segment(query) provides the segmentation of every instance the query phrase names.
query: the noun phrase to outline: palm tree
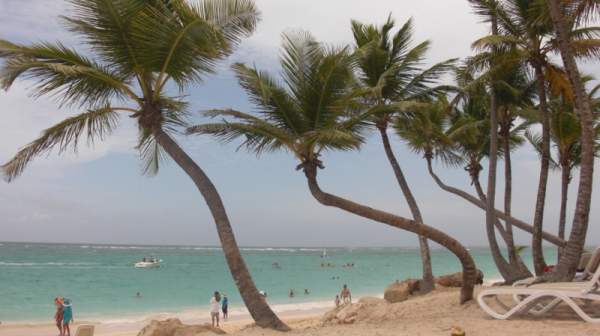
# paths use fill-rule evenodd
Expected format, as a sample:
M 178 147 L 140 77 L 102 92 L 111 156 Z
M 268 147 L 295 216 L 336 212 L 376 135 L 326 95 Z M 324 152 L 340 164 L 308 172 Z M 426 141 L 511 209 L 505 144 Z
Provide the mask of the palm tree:
M 518 60 L 509 60 L 509 62 L 519 62 L 527 63 L 533 69 L 537 83 L 540 119 L 542 124 L 542 154 L 533 225 L 532 250 L 536 275 L 542 274 L 546 264 L 543 256 L 542 239 L 543 221 L 548 174 L 550 163 L 550 118 L 547 106 L 546 89 L 549 85 L 567 86 L 567 82 L 563 71 L 549 60 L 548 54 L 557 50 L 557 44 L 551 20 L 547 16 L 547 9 L 543 2 L 536 0 L 471 0 L 478 14 L 487 17 L 494 16 L 498 21 L 498 32 L 480 39 L 473 44 L 476 48 L 488 49 L 508 47 L 516 47 L 519 51 Z M 597 43 L 590 39 L 596 32 L 587 28 L 577 29 L 570 24 L 569 34 L 577 43 L 572 45 L 577 48 L 577 55 L 581 57 L 589 57 L 597 47 Z
M 487 208 L 485 195 L 479 181 L 479 173 L 482 169 L 480 161 L 489 154 L 489 128 L 484 121 L 487 120 L 487 114 L 482 112 L 489 108 L 488 98 L 481 81 L 473 84 L 473 78 L 464 69 L 457 72 L 458 87 L 454 89 L 459 93 L 452 102 L 453 106 L 462 102 L 463 113 L 455 111 L 456 117 L 452 121 L 453 125 L 446 131 L 452 143 L 457 146 L 458 152 L 466 161 L 466 169 L 477 192 L 478 196 L 473 196 L 468 192 L 447 184 L 435 173 L 431 165 L 428 170 L 430 175 L 439 187 L 443 190 L 459 197 L 485 211 Z M 528 233 L 533 233 L 533 226 L 512 216 L 507 216 L 501 211 L 495 208 L 495 215 L 502 220 L 510 220 L 512 225 Z M 543 231 L 542 235 L 543 239 L 559 247 L 565 245 L 565 241 L 550 233 Z M 495 226 L 504 238 L 507 233 L 497 220 Z M 441 135 L 445 131 L 439 126 Z M 429 137 L 428 141 L 436 141 Z
M 324 150 L 357 150 L 363 141 L 364 121 L 367 116 L 393 110 L 398 106 L 378 106 L 358 114 L 349 114 L 349 110 L 360 108 L 362 104 L 356 103 L 350 90 L 353 80 L 353 58 L 349 55 L 348 48 L 331 48 L 318 43 L 307 33 L 295 35 L 284 35 L 283 53 L 281 61 L 283 85 L 265 72 L 238 64 L 234 66 L 241 86 L 245 89 L 259 113 L 255 115 L 229 110 L 208 111 L 207 115 L 220 116 L 227 119 L 219 122 L 195 126 L 189 129 L 190 133 L 211 134 L 225 141 L 243 138 L 242 146 L 259 154 L 267 151 L 286 150 L 293 154 L 299 161 L 298 169 L 304 172 L 312 196 L 323 205 L 335 207 L 362 217 L 417 234 L 434 241 L 447 248 L 458 257 L 463 267 L 463 284 L 460 301 L 465 302 L 472 299 L 476 268 L 469 252 L 456 240 L 444 233 L 427 225 L 360 204 L 323 191 L 317 182 L 317 171 L 325 167 L 319 158 Z
M 358 85 L 364 96 L 365 104 L 371 107 L 387 104 L 403 102 L 410 106 L 411 102 L 419 100 L 429 95 L 434 91 L 428 86 L 449 69 L 450 61 L 437 64 L 427 69 L 422 69 L 422 64 L 426 52 L 429 48 L 429 40 L 410 48 L 413 32 L 412 20 L 408 20 L 395 34 L 391 35 L 395 24 L 390 14 L 386 23 L 379 27 L 352 20 L 352 30 L 354 38 L 359 73 L 358 78 Z M 387 133 L 387 129 L 394 112 L 380 114 L 370 117 L 370 121 L 380 133 L 384 150 L 415 221 L 423 224 L 423 219 L 420 209 L 394 153 Z M 423 271 L 423 277 L 420 287 L 421 291 L 425 293 L 430 291 L 434 288 L 434 284 L 429 247 L 426 239 L 420 235 L 419 240 Z
M 561 196 L 558 231 L 558 235 L 561 239 L 565 239 L 566 214 L 566 210 L 568 198 L 568 191 L 572 176 L 572 171 L 581 165 L 581 146 L 580 142 L 581 134 L 581 129 L 579 120 L 573 108 L 573 102 L 568 100 L 564 95 L 560 97 L 554 97 L 549 103 L 549 108 L 551 115 L 551 139 L 556 149 L 556 160 L 551 158 L 551 167 L 561 169 Z M 528 132 L 526 136 L 535 149 L 539 151 L 541 140 L 539 134 L 535 134 Z M 594 89 L 589 94 L 590 101 L 597 104 L 594 94 Z M 600 148 L 596 143 L 594 149 L 594 156 L 598 156 Z M 559 261 L 563 250 L 559 247 L 558 259 Z M 594 124 L 596 125 L 597 114 L 594 117 Z M 595 141 L 597 144 L 598 136 L 596 132 Z M 596 88 L 600 88 L 599 84 Z
M 561 258 L 553 273 L 547 277 L 551 280 L 558 280 L 569 279 L 574 276 L 580 256 L 584 246 L 589 222 L 589 214 L 591 201 L 594 164 L 594 143 L 595 131 L 593 125 L 593 118 L 592 107 L 587 95 L 576 61 L 578 54 L 578 49 L 572 36 L 571 28 L 581 20 L 586 19 L 582 15 L 599 13 L 600 5 L 597 1 L 571 0 L 564 4 L 556 0 L 547 0 L 550 8 L 550 14 L 557 36 L 559 50 L 573 91 L 575 108 L 578 112 L 581 131 L 581 154 L 580 177 L 573 221 L 570 236 Z M 600 50 L 600 46 L 595 45 L 596 54 Z
M 489 156 L 490 146 L 490 132 L 489 117 L 490 97 L 487 93 L 483 82 L 475 81 L 468 68 L 460 68 L 456 73 L 459 94 L 453 99 L 456 106 L 451 117 L 451 124 L 446 133 L 454 145 L 453 151 L 461 156 L 466 164 L 465 171 L 467 171 L 481 202 L 487 202 L 487 196 L 480 184 L 479 176 L 482 169 L 481 160 Z M 506 85 L 505 90 L 499 90 L 500 141 L 504 145 L 496 151 L 505 158 L 505 173 L 510 176 L 510 151 L 521 142 L 518 134 L 521 130 L 522 126 L 513 127 L 514 115 L 513 97 L 509 94 L 521 91 L 511 86 L 511 79 L 516 75 L 515 71 L 510 71 L 506 68 L 504 81 Z M 494 230 L 490 227 L 487 230 L 491 251 L 497 266 L 506 282 L 510 283 L 531 275 L 529 271 L 518 254 L 516 253 L 512 236 L 512 225 L 507 225 L 505 229 L 496 217 L 493 224 L 500 234 L 506 244 L 509 255 L 509 262 L 505 261 L 497 244 Z M 505 213 L 510 220 L 510 197 L 505 197 Z M 505 195 L 510 196 L 510 177 L 505 182 Z M 505 145 L 505 139 L 509 140 Z
M 181 91 L 215 71 L 215 63 L 230 55 L 240 39 L 253 33 L 260 15 L 252 0 L 207 0 L 189 3 L 183 0 L 163 1 L 127 0 L 73 0 L 74 15 L 62 18 L 70 31 L 79 35 L 91 50 L 89 58 L 59 43 L 40 43 L 27 46 L 0 40 L 0 56 L 4 61 L 0 73 L 0 84 L 5 89 L 9 89 L 15 80 L 22 77 L 37 82 L 31 89 L 34 96 L 51 95 L 59 98 L 61 105 L 75 106 L 86 110 L 43 131 L 40 137 L 21 149 L 11 160 L 2 166 L 8 182 L 19 176 L 32 159 L 57 147 L 60 153 L 70 148 L 76 149 L 81 139 L 86 138 L 89 143 L 104 139 L 118 126 L 119 116 L 126 115 L 135 119 L 139 128 L 139 142 L 137 146 L 144 164 L 144 173 L 157 174 L 160 159 L 166 155 L 175 161 L 190 177 L 204 198 L 213 216 L 229 268 L 246 306 L 259 326 L 285 330 L 290 329 L 279 320 L 259 294 L 249 273 L 238 247 L 222 201 L 214 185 L 204 172 L 173 139 L 173 134 L 186 125 L 187 103 L 176 96 L 170 95 L 168 87 L 176 87 Z

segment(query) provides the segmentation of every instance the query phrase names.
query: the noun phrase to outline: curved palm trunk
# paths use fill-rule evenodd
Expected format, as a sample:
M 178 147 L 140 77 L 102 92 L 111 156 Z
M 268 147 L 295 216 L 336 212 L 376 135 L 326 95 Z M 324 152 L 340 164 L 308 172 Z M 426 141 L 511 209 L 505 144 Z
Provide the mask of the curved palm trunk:
M 315 199 L 325 206 L 330 206 L 338 208 L 362 217 L 408 231 L 425 237 L 443 246 L 449 250 L 460 260 L 463 270 L 463 284 L 461 291 L 460 302 L 465 303 L 473 298 L 473 293 L 476 276 L 476 266 L 469 252 L 458 241 L 446 234 L 436 229 L 421 223 L 398 216 L 357 203 L 348 200 L 322 191 L 319 186 L 317 180 L 317 163 L 313 162 L 307 162 L 302 165 L 308 184 L 311 193 Z
M 284 331 L 291 330 L 274 313 L 264 299 L 259 293 L 248 270 L 238 247 L 224 206 L 216 188 L 204 172 L 182 149 L 169 135 L 159 129 L 152 131 L 157 142 L 169 155 L 188 175 L 193 181 L 205 200 L 213 216 L 226 260 L 236 285 L 244 302 L 256 324 L 261 327 Z
M 507 246 L 509 262 L 513 268 L 516 268 L 517 276 L 520 279 L 528 278 L 532 275 L 520 256 L 517 254 L 514 240 L 511 217 L 512 217 L 511 209 L 512 207 L 512 164 L 510 148 L 510 126 L 505 125 L 503 132 L 504 161 L 505 165 L 505 178 L 504 211 L 507 217 L 506 224 L 506 231 L 507 233 L 505 241 Z
M 480 200 L 485 203 L 487 202 L 486 194 L 485 193 L 481 185 L 478 177 L 474 178 L 472 178 L 472 182 Z M 508 237 L 505 229 L 497 218 L 495 222 L 495 227 L 498 231 L 505 242 Z
M 516 255 L 516 259 L 514 263 L 507 262 L 501 252 L 499 245 L 497 244 L 490 244 L 490 249 L 494 261 L 501 275 L 505 281 L 505 284 L 511 284 L 518 280 L 524 279 L 530 277 L 531 274 L 519 255 Z M 472 178 L 473 183 L 478 194 L 482 202 L 487 202 L 487 199 L 479 180 L 478 176 Z M 494 224 L 496 228 L 505 242 L 509 239 L 505 229 L 497 218 Z M 487 239 L 492 239 L 496 240 L 495 236 Z M 497 260 L 502 262 L 497 263 Z
M 534 218 L 533 222 L 532 247 L 532 253 L 534 268 L 536 275 L 543 275 L 546 264 L 543 254 L 542 240 L 543 222 L 547 184 L 549 169 L 550 145 L 550 125 L 549 114 L 547 108 L 546 99 L 545 78 L 540 63 L 534 63 L 534 67 L 538 89 L 539 105 L 539 109 L 541 116 L 542 126 L 541 162 Z
M 486 211 L 487 207 L 485 201 L 480 200 L 469 193 L 457 188 L 445 184 L 433 170 L 430 160 L 428 163 L 428 170 L 430 175 L 441 189 L 458 196 L 481 209 Z M 513 226 L 518 228 L 526 232 L 531 233 L 533 232 L 533 226 L 523 221 L 513 217 L 509 217 Z M 567 246 L 565 241 L 550 233 L 543 231 L 542 234 L 543 239 L 557 246 Z M 495 209 L 495 215 L 499 218 L 505 220 L 508 218 L 502 211 Z
M 568 164 L 561 164 L 561 201 L 559 218 L 558 235 L 563 240 L 565 236 L 566 216 L 566 210 L 568 198 L 568 191 L 570 180 L 570 168 Z M 558 248 L 558 261 L 560 261 L 563 250 L 562 248 Z
M 506 284 L 511 284 L 516 280 L 517 280 L 515 275 L 509 264 L 505 259 L 498 244 L 494 229 L 490 230 L 486 227 L 486 234 L 492 258 L 499 272 Z M 477 171 L 469 170 L 469 174 L 476 190 L 479 196 L 480 200 L 487 203 L 487 198 L 479 181 L 479 172 Z M 506 232 L 500 222 L 496 219 L 494 223 L 495 228 L 499 230 L 501 235 L 505 240 Z M 431 154 L 427 156 L 428 167 L 432 172 Z
M 497 241 L 495 233 L 494 225 L 497 219 L 495 215 L 496 175 L 498 147 L 498 135 L 497 104 L 493 86 L 492 86 L 490 94 L 490 134 L 488 179 L 486 201 L 486 231 L 490 247 L 494 250 L 500 251 Z M 499 265 L 505 261 L 501 255 L 497 255 L 493 253 L 492 255 L 496 264 Z M 496 23 L 494 19 L 492 23 Z
M 581 155 L 580 176 L 574 216 L 570 235 L 562 257 L 551 276 L 552 280 L 570 280 L 574 275 L 585 243 L 589 220 L 589 214 L 591 201 L 594 164 L 594 134 L 592 110 L 575 60 L 572 48 L 570 44 L 568 28 L 558 0 L 549 0 L 550 12 L 558 38 L 558 43 L 564 65 L 574 92 L 576 110 L 579 114 L 581 129 Z
M 507 127 L 503 127 L 502 134 L 503 132 L 503 138 L 502 140 L 504 155 L 505 189 L 504 196 L 504 213 L 510 218 L 506 222 L 507 241 L 506 241 L 509 258 L 509 262 L 512 264 L 516 263 L 517 256 L 516 255 L 512 225 L 510 219 L 511 215 L 512 195 L 512 171 L 510 147 L 509 139 L 510 135 L 510 129 Z
M 384 126 L 379 128 L 385 152 L 388 159 L 393 170 L 399 185 L 408 204 L 415 222 L 419 223 L 423 223 L 421 212 L 406 180 L 399 164 L 393 152 L 387 133 L 387 127 Z M 432 271 L 430 251 L 427 240 L 425 237 L 418 235 L 422 264 L 422 282 L 419 290 L 424 293 L 428 293 L 434 289 L 434 279 Z

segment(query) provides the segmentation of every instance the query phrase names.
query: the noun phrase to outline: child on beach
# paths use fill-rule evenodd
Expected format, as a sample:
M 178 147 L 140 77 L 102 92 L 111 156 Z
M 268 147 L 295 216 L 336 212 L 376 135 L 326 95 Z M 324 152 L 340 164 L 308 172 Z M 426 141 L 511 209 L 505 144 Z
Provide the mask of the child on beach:
M 335 299 L 334 303 L 335 301 L 335 306 L 336 308 L 340 306 L 340 300 L 339 295 L 336 295 Z
M 56 306 L 56 312 L 54 317 L 56 324 L 56 325 L 59 330 L 59 335 L 62 336 L 63 334 L 63 316 L 64 312 L 63 307 L 63 303 L 62 298 L 58 297 L 56 297 L 54 301 L 54 302 Z
M 225 294 L 223 295 L 222 304 L 223 319 L 225 322 L 228 318 L 228 299 L 226 295 Z
M 213 296 L 210 300 L 210 312 L 212 324 L 214 328 L 216 323 L 216 327 L 219 327 L 219 316 L 221 308 L 220 306 L 220 302 L 221 298 L 219 293 L 220 292 L 216 291 Z
M 70 325 L 73 321 L 73 315 L 71 303 L 70 299 L 64 299 L 63 308 L 63 335 L 70 336 Z

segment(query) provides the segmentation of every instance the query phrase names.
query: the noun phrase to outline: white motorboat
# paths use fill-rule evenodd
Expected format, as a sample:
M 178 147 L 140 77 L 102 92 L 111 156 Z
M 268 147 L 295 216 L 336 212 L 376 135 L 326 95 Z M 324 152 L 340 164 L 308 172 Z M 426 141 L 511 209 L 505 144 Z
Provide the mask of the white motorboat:
M 162 261 L 163 260 L 152 257 L 150 258 L 143 258 L 143 260 L 134 264 L 135 269 L 136 268 L 159 268 Z

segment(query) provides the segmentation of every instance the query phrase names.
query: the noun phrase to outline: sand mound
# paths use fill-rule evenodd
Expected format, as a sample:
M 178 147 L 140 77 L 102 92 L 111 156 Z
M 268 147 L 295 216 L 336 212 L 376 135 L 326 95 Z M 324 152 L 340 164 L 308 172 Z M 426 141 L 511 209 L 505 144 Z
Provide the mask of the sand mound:
M 363 323 L 376 323 L 385 321 L 394 317 L 396 311 L 392 309 L 395 305 L 387 302 L 386 300 L 378 298 L 367 297 L 362 299 L 357 303 L 347 304 L 339 307 L 325 314 L 322 319 L 322 323 L 325 325 L 338 324 L 351 324 L 356 322 Z
M 226 334 L 222 329 L 212 327 L 210 324 L 196 325 L 185 325 L 178 319 L 168 319 L 164 321 L 158 321 L 154 320 L 152 321 L 138 333 L 138 336 L 208 336 Z

